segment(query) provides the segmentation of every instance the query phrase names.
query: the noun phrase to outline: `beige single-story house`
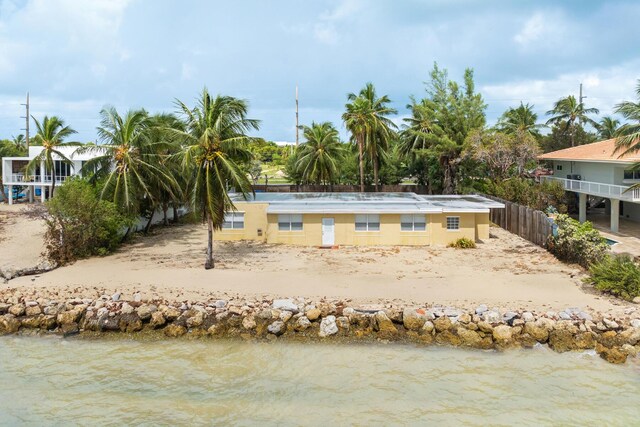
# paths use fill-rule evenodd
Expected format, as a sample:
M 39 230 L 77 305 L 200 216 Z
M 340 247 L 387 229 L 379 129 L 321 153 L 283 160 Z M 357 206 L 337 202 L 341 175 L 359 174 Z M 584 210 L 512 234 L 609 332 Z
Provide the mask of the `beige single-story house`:
M 311 246 L 364 245 L 445 245 L 463 237 L 476 241 L 481 241 L 489 238 L 489 217 L 490 209 L 504 208 L 504 205 L 480 196 L 470 195 L 427 196 L 408 193 L 257 193 L 246 201 L 234 195 L 236 212 L 228 212 L 222 229 L 214 234 L 216 240 L 255 240 L 264 242 Z

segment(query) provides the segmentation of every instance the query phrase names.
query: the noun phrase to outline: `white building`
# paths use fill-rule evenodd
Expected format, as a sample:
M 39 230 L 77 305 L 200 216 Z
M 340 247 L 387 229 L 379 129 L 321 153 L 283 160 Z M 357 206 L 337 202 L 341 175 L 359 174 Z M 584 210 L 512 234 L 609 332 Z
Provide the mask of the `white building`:
M 65 163 L 54 155 L 55 171 L 54 175 L 51 170 L 45 170 L 44 163 L 38 165 L 32 173 L 27 173 L 26 168 L 27 164 L 33 159 L 37 157 L 43 150 L 43 146 L 30 146 L 27 157 L 5 157 L 1 159 L 2 163 L 3 183 L 8 188 L 9 204 L 13 204 L 14 194 L 14 189 L 21 188 L 27 188 L 24 192 L 31 202 L 36 197 L 40 197 L 43 202 L 47 199 L 53 184 L 53 177 L 55 174 L 55 185 L 57 186 L 63 183 L 69 177 L 80 174 L 81 169 L 86 161 L 91 160 L 99 155 L 95 153 L 76 154 L 77 147 L 61 147 L 57 149 L 70 160 L 72 164 Z
M 616 150 L 616 138 L 551 152 L 541 155 L 537 159 L 548 161 L 553 165 L 553 176 L 546 176 L 541 178 L 560 181 L 566 190 L 578 194 L 579 217 L 580 223 L 587 220 L 587 200 L 591 199 L 593 206 L 604 199 L 606 207 L 605 211 L 610 217 L 610 227 L 613 232 L 618 232 L 620 217 L 634 221 L 640 222 L 640 189 L 632 186 L 640 183 L 640 169 L 634 171 L 634 166 L 640 164 L 640 153 L 633 153 L 623 154 L 624 150 Z

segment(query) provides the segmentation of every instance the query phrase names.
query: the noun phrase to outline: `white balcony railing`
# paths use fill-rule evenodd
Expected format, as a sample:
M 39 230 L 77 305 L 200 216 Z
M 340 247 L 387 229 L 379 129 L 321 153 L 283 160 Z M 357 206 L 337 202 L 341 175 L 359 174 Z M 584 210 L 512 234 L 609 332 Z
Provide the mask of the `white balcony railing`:
M 36 184 L 44 182 L 44 183 L 51 184 L 52 180 L 52 175 L 45 175 L 43 180 L 41 175 L 27 175 L 20 173 L 16 174 L 11 174 L 5 177 L 5 185 L 18 183 L 27 183 Z M 70 176 L 56 176 L 56 184 L 63 183 Z
M 594 182 L 568 179 L 551 176 L 540 176 L 541 180 L 552 180 L 561 182 L 566 190 L 571 191 L 609 198 L 613 198 L 621 200 L 640 202 L 640 188 L 633 188 L 626 186 Z

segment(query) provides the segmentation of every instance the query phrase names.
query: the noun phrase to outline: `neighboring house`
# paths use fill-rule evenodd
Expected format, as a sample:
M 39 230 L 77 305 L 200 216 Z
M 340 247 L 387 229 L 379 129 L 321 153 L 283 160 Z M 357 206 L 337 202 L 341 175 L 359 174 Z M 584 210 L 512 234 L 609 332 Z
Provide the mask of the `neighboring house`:
M 623 150 L 616 150 L 616 138 L 551 152 L 538 156 L 539 160 L 549 161 L 552 165 L 554 175 L 540 178 L 557 180 L 561 182 L 566 190 L 578 193 L 579 219 L 582 223 L 587 219 L 587 199 L 591 198 L 597 201 L 605 198 L 606 212 L 610 214 L 610 223 L 611 231 L 617 232 L 619 227 L 619 216 L 635 221 L 640 221 L 640 188 L 629 188 L 633 185 L 640 183 L 640 170 L 636 171 L 632 170 L 635 164 L 640 163 L 640 153 L 630 153 L 622 156 Z
M 31 202 L 35 197 L 40 197 L 43 202 L 47 199 L 52 183 L 53 175 L 51 170 L 44 171 L 44 164 L 38 165 L 31 174 L 26 174 L 26 167 L 29 162 L 40 154 L 43 149 L 43 146 L 30 146 L 27 157 L 5 157 L 1 159 L 2 163 L 3 183 L 8 188 L 9 202 L 12 205 L 14 196 L 14 189 L 20 188 L 24 190 L 25 195 Z M 54 157 L 55 168 L 56 186 L 60 185 L 69 177 L 80 174 L 80 170 L 85 162 L 97 156 L 97 154 L 89 153 L 81 155 L 75 154 L 76 147 L 61 147 L 57 149 L 73 162 L 68 164 Z
M 478 196 L 425 196 L 412 193 L 257 193 L 248 202 L 235 197 L 236 212 L 227 213 L 223 229 L 214 233 L 216 240 L 256 240 L 265 242 L 315 246 L 354 245 L 420 245 L 447 244 L 463 237 L 478 241 L 489 239 L 489 209 L 504 208 L 503 204 Z

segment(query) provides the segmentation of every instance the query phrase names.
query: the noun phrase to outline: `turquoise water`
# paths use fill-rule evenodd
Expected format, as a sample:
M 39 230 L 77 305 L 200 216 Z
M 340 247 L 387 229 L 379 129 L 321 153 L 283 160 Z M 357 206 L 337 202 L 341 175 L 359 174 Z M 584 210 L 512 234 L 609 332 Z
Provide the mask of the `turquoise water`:
M 612 246 L 620 242 L 607 238 L 605 238 L 606 242 L 609 246 Z
M 0 424 L 5 425 L 227 425 L 449 425 L 638 425 L 640 418 L 640 364 L 612 365 L 589 353 L 553 353 L 544 348 L 498 353 L 434 347 L 423 348 L 407 345 L 345 345 L 277 343 L 249 343 L 233 341 L 189 341 L 67 340 L 52 338 L 1 337 L 0 342 Z

